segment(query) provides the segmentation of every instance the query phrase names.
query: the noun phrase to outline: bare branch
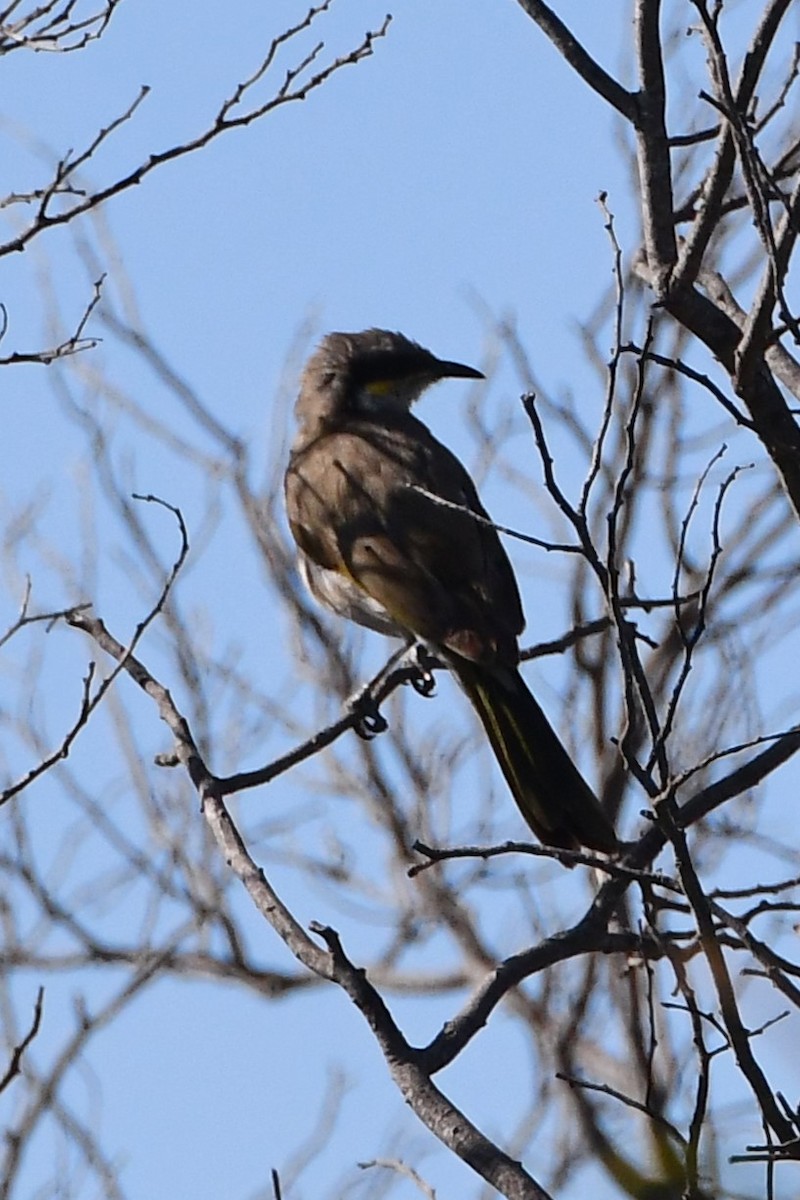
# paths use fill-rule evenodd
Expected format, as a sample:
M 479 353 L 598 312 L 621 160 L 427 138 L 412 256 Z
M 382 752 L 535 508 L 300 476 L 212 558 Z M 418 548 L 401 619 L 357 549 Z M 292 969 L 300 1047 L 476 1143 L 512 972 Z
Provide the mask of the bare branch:
M 82 703 L 77 717 L 57 748 L 23 776 L 0 793 L 0 807 L 21 792 L 59 761 L 67 758 L 75 740 L 107 693 L 122 670 L 127 668 L 126 654 L 131 655 L 146 630 L 163 610 L 170 592 L 187 556 L 189 548 L 188 536 L 182 515 L 177 508 L 154 496 L 134 496 L 135 499 L 157 504 L 172 512 L 178 524 L 181 540 L 180 549 L 158 598 L 148 614 L 137 627 L 127 649 L 118 662 L 118 666 L 100 683 L 93 694 L 91 689 L 95 667 L 91 663 L 84 679 Z M 62 615 L 67 624 L 77 628 L 86 628 L 92 619 L 86 613 L 87 604 L 65 611 Z
M 541 0 L 519 0 L 521 7 L 542 30 L 562 56 L 586 83 L 631 123 L 635 123 L 638 113 L 635 96 L 625 89 L 595 61 L 550 7 Z
M 44 989 L 39 987 L 35 1003 L 32 1021 L 28 1031 L 19 1043 L 14 1048 L 7 1069 L 0 1079 L 0 1093 L 4 1092 L 21 1070 L 22 1060 L 25 1052 L 39 1032 L 43 1011 Z
M 430 1075 L 420 1064 L 418 1053 L 412 1051 L 392 1020 L 380 996 L 368 982 L 363 971 L 357 970 L 344 953 L 338 936 L 332 928 L 315 924 L 311 928 L 326 941 L 333 963 L 333 978 L 346 992 L 368 1022 L 381 1046 L 394 1080 L 405 1100 L 434 1135 L 503 1195 L 515 1200 L 547 1200 L 548 1194 L 522 1167 L 489 1141 L 466 1116 L 455 1107 L 432 1082 Z
M 685 894 L 694 912 L 702 945 L 713 979 L 726 1029 L 740 1069 L 747 1080 L 757 1100 L 765 1121 L 784 1145 L 795 1138 L 795 1131 L 777 1104 L 772 1090 L 753 1052 L 750 1041 L 753 1034 L 745 1026 L 740 1015 L 728 966 L 718 941 L 711 910 L 690 857 L 685 835 L 676 823 L 674 815 L 674 803 L 668 797 L 657 806 L 657 811 L 676 850 L 677 862 Z
M 15 352 L 10 355 L 0 358 L 0 366 L 9 365 L 17 365 L 23 363 L 49 365 L 55 361 L 88 350 L 94 349 L 99 343 L 99 339 L 95 337 L 84 337 L 84 331 L 89 320 L 100 301 L 105 274 L 94 282 L 94 293 L 81 316 L 73 333 L 66 339 L 53 348 L 29 352 Z M 7 326 L 4 319 L 2 331 L 0 331 L 0 342 L 5 335 Z
M 92 41 L 99 39 L 105 31 L 120 0 L 104 0 L 96 11 L 89 11 L 85 16 L 77 14 L 77 0 L 44 0 L 14 21 L 10 19 L 17 4 L 12 2 L 0 14 L 0 56 L 19 48 L 39 52 L 51 52 L 66 53 L 82 49 Z
M 376 1168 L 381 1168 L 393 1171 L 400 1175 L 409 1179 L 428 1200 L 436 1200 L 436 1192 L 430 1185 L 425 1182 L 421 1175 L 402 1160 L 394 1159 L 379 1158 L 368 1161 L 358 1163 L 359 1169 L 366 1170 Z
M 234 113 L 254 85 L 259 82 L 273 64 L 278 50 L 286 41 L 308 28 L 316 17 L 330 7 L 332 0 L 326 0 L 308 12 L 308 16 L 272 41 L 259 67 L 224 101 L 214 121 L 199 134 L 185 142 L 154 153 L 125 175 L 58 210 L 51 210 L 50 202 L 55 194 L 65 196 L 65 185 L 78 167 L 86 163 L 110 134 L 131 118 L 150 89 L 143 88 L 127 110 L 100 131 L 84 151 L 59 163 L 50 186 L 43 192 L 38 211 L 25 229 L 11 240 L 0 245 L 0 257 L 23 249 L 45 230 L 69 223 L 114 197 L 140 184 L 153 170 L 207 146 L 219 136 L 233 129 L 245 127 L 284 105 L 305 99 L 341 69 L 359 62 L 373 54 L 375 41 L 385 36 L 391 19 L 388 15 L 380 27 L 366 33 L 361 43 L 348 53 L 340 56 L 308 78 L 298 79 L 317 56 L 317 51 L 303 59 L 299 65 L 288 72 L 284 81 L 271 98 L 239 113 Z
M 666 293 L 677 256 L 673 211 L 673 193 L 669 142 L 666 124 L 666 89 L 660 37 L 660 0 L 637 0 L 635 22 L 640 88 L 637 99 L 638 117 L 636 124 L 639 176 L 642 192 L 642 213 L 645 249 L 652 287 L 657 299 L 662 299 Z
M 559 1072 L 556 1077 L 567 1083 L 572 1088 L 581 1088 L 610 1096 L 632 1109 L 645 1115 L 663 1128 L 683 1147 L 687 1145 L 687 1140 L 674 1125 L 661 1114 L 642 1102 L 606 1084 L 600 1084 L 576 1078 Z

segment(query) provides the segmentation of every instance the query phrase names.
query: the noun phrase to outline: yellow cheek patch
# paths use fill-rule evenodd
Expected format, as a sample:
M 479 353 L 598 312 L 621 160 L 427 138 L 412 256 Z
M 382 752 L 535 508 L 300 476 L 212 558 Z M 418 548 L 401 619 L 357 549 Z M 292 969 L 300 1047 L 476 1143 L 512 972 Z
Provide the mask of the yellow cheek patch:
M 366 384 L 364 390 L 371 396 L 381 397 L 391 393 L 396 383 L 391 380 L 373 380 Z

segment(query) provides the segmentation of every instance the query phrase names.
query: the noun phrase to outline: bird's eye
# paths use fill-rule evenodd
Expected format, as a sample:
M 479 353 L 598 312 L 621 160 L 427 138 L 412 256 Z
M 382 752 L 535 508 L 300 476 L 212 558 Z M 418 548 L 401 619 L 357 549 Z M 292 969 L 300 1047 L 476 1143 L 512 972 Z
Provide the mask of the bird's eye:
M 323 387 L 329 387 L 336 381 L 336 373 L 333 371 L 326 371 L 321 378 L 321 383 Z

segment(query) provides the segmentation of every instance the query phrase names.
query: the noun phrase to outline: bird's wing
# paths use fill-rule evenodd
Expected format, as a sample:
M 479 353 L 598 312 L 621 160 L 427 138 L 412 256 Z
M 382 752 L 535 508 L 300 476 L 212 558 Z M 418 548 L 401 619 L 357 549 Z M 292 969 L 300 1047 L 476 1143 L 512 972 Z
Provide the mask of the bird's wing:
M 295 537 L 306 554 L 319 565 L 345 574 L 386 609 L 392 620 L 420 638 L 448 646 L 469 658 L 516 661 L 516 638 L 523 625 L 521 605 L 511 566 L 495 530 L 473 518 L 486 516 L 468 473 L 452 453 L 434 439 L 425 426 L 408 415 L 401 424 L 384 427 L 363 423 L 327 435 L 295 457 L 287 475 L 287 508 Z

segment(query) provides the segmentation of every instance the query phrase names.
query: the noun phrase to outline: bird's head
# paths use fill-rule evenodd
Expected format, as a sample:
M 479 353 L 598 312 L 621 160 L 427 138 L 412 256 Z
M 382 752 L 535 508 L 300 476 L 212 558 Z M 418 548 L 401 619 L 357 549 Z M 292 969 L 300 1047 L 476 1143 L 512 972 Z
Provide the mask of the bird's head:
M 299 422 L 304 427 L 322 426 L 343 417 L 364 415 L 377 416 L 406 411 L 427 387 L 443 378 L 456 377 L 479 379 L 484 377 L 480 371 L 460 363 L 439 359 L 426 349 L 399 333 L 376 329 L 357 333 L 329 333 L 306 363 L 295 412 Z

